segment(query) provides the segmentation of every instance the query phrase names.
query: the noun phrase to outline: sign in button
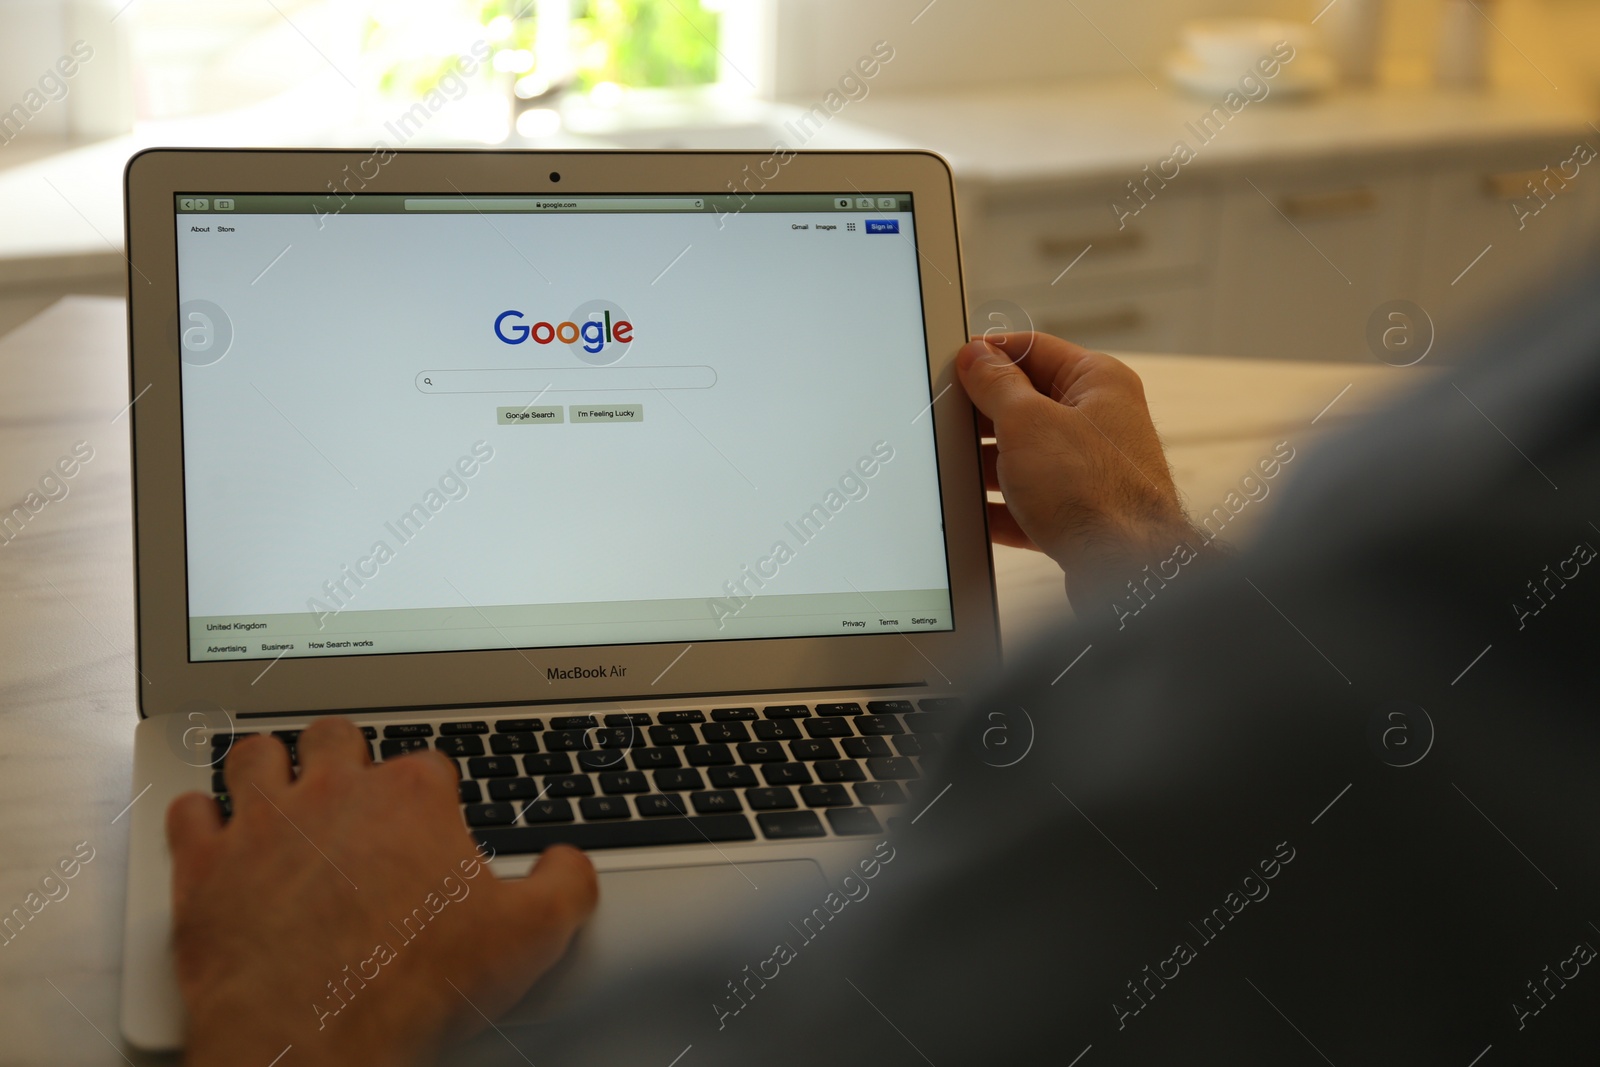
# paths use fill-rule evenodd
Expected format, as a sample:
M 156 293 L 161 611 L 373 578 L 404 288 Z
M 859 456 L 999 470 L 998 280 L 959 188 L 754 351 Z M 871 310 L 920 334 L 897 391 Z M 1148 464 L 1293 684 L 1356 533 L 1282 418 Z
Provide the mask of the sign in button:
M 879 219 L 869 219 L 865 221 L 866 230 L 867 234 L 899 234 L 899 221 L 892 219 L 885 220 Z
M 604 405 L 573 405 L 569 407 L 570 419 L 572 423 L 614 422 L 632 422 L 637 423 L 643 421 L 643 404 L 606 404 Z
M 497 407 L 496 412 L 496 425 L 522 425 L 559 424 L 564 421 L 564 412 L 562 406 L 526 407 Z

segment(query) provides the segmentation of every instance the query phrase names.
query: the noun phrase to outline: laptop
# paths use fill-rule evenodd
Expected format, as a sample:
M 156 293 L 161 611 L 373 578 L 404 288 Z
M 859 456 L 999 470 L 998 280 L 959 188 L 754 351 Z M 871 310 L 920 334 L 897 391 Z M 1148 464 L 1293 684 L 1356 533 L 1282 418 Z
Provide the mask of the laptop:
M 172 966 L 167 804 L 185 790 L 211 791 L 227 815 L 226 752 L 240 735 L 273 732 L 292 749 L 299 730 L 322 715 L 345 715 L 363 728 L 377 761 L 432 747 L 457 761 L 463 823 L 493 851 L 496 874 L 517 878 L 551 842 L 586 847 L 600 872 L 602 905 L 561 966 L 536 988 L 529 1011 L 556 1010 L 566 997 L 701 939 L 715 926 L 786 891 L 826 889 L 895 824 L 935 798 L 940 731 L 962 695 L 998 665 L 999 643 L 975 415 L 953 378 L 953 355 L 967 338 L 952 179 L 945 161 L 927 152 L 848 153 L 150 150 L 131 160 L 126 175 L 139 683 L 121 1026 L 130 1043 L 149 1050 L 180 1047 L 185 1023 Z

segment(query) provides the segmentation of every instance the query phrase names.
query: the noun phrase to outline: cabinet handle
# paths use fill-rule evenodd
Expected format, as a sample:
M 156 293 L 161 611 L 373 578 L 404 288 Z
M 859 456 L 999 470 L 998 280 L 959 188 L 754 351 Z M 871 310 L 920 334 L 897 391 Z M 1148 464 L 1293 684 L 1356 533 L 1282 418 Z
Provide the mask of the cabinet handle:
M 1099 253 L 1131 252 L 1141 249 L 1146 242 L 1142 231 L 1128 230 L 1095 235 L 1068 237 L 1042 237 L 1037 244 L 1038 254 L 1045 259 L 1069 259 L 1078 256 L 1091 246 Z
M 1050 319 L 1042 324 L 1042 332 L 1067 339 L 1077 336 L 1127 332 L 1139 329 L 1145 324 L 1145 317 L 1141 310 L 1135 307 L 1128 307 L 1100 313 L 1092 313 L 1073 318 Z
M 1529 185 L 1538 189 L 1546 178 L 1553 179 L 1555 193 L 1563 190 L 1567 183 L 1560 175 L 1550 172 L 1546 169 L 1509 172 L 1485 175 L 1483 182 L 1483 190 L 1486 196 L 1494 199 L 1509 200 L 1522 199 L 1529 195 Z
M 1311 219 L 1335 217 L 1372 211 L 1377 207 L 1377 196 L 1371 189 L 1360 188 L 1327 193 L 1299 194 L 1284 197 L 1279 205 L 1283 213 L 1291 219 Z

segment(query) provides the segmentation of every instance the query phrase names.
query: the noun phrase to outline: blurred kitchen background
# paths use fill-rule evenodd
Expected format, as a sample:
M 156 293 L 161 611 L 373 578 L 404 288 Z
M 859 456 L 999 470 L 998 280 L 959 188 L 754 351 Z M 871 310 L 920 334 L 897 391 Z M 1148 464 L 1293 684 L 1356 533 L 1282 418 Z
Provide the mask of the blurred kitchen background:
M 869 0 L 0 0 L 0 334 L 70 293 L 122 293 L 120 173 L 128 156 L 144 145 L 231 145 L 796 148 L 929 147 L 947 155 L 957 172 L 972 328 L 1032 326 L 1115 351 L 1374 362 L 1447 361 L 1479 316 L 1538 286 L 1600 234 L 1600 0 Z

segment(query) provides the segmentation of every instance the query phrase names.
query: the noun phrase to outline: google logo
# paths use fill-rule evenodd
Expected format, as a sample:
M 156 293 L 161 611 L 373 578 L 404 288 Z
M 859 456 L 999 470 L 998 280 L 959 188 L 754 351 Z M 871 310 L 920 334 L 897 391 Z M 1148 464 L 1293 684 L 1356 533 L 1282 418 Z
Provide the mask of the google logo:
M 494 333 L 502 342 L 515 345 L 524 343 L 530 339 L 539 344 L 544 345 L 557 341 L 571 346 L 581 341 L 583 350 L 592 354 L 600 353 L 608 343 L 627 345 L 633 341 L 633 324 L 624 318 L 613 321 L 611 310 L 603 310 L 603 318 L 587 318 L 584 322 L 565 321 L 555 324 L 542 320 L 531 325 L 526 324 L 523 313 L 516 310 L 507 310 L 499 314 L 494 321 Z M 508 325 L 506 320 L 514 320 Z

